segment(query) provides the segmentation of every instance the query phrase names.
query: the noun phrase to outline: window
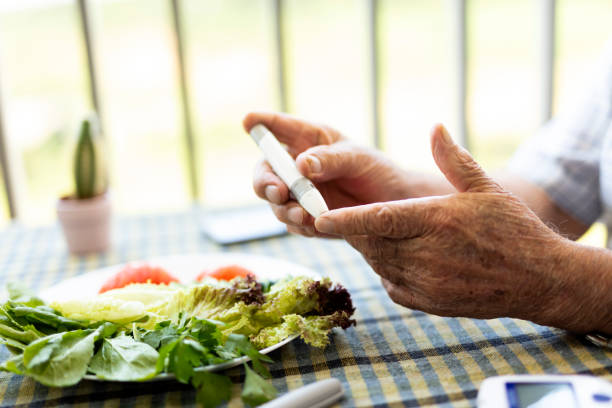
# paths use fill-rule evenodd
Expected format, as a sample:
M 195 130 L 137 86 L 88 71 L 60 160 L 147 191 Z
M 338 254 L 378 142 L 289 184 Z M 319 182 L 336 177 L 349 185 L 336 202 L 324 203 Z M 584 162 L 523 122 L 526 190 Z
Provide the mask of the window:
M 189 207 L 195 201 L 209 207 L 241 206 L 257 200 L 251 188 L 252 168 L 262 155 L 241 128 L 241 119 L 249 110 L 287 110 L 306 119 L 329 124 L 359 143 L 373 146 L 375 129 L 380 129 L 381 146 L 402 167 L 437 172 L 430 153 L 429 130 L 434 123 L 442 121 L 457 138 L 459 131 L 455 25 L 462 13 L 453 13 L 454 2 L 443 0 L 306 0 L 107 0 L 87 0 L 103 129 L 108 142 L 113 202 L 117 213 L 175 211 Z M 11 162 L 10 173 L 20 219 L 31 224 L 53 222 L 55 199 L 72 191 L 71 156 L 78 119 L 92 107 L 86 49 L 77 0 L 13 0 L 0 3 L 0 84 L 4 139 Z M 502 166 L 519 143 L 536 131 L 541 121 L 541 68 L 542 8 L 531 0 L 466 1 L 467 81 L 466 112 L 469 147 L 488 171 Z M 612 5 L 606 0 L 557 0 L 554 112 L 583 89 L 578 79 L 594 62 L 608 36 Z M 178 5 L 184 66 L 178 57 L 173 3 Z M 194 151 L 188 147 L 186 132 L 191 124 Z M 186 95 L 181 92 L 181 66 L 185 71 Z M 192 156 L 197 170 L 195 183 L 189 168 Z M 193 183 L 200 194 L 194 198 Z M 185 122 L 185 108 L 191 121 Z

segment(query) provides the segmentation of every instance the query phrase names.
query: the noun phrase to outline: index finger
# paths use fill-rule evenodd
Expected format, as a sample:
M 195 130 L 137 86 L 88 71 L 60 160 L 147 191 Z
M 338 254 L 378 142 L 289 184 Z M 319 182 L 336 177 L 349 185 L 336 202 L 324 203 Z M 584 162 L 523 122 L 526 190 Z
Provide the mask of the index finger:
M 257 124 L 263 124 L 273 133 L 280 142 L 286 144 L 291 155 L 295 157 L 300 153 L 313 146 L 324 144 L 330 144 L 342 138 L 337 131 L 327 127 L 313 124 L 296 118 L 290 115 L 283 113 L 261 112 L 251 112 L 244 117 L 243 122 L 243 127 L 248 133 L 251 128 Z
M 389 238 L 412 238 L 422 235 L 427 231 L 429 222 L 426 214 L 439 197 L 420 198 L 371 204 L 332 210 L 324 213 L 315 220 L 316 229 L 325 233 L 348 236 L 357 235 L 372 235 Z

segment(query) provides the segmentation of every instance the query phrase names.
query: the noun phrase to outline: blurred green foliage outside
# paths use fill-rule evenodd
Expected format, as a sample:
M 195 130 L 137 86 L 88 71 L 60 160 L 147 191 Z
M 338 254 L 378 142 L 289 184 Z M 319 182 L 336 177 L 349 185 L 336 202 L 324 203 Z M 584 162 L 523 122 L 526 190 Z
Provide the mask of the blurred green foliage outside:
M 170 2 L 165 0 L 90 0 L 104 130 L 110 151 L 112 197 L 119 213 L 142 213 L 179 210 L 191 206 Z M 28 8 L 16 0 L 0 7 L 0 87 L 12 170 L 18 192 L 19 211 L 24 222 L 35 224 L 53 222 L 56 197 L 71 192 L 70 159 L 76 124 L 80 116 L 90 108 L 86 61 L 75 1 L 54 1 Z M 257 201 L 251 189 L 251 169 L 261 155 L 241 129 L 241 117 L 250 110 L 279 110 L 279 92 L 271 0 L 182 0 L 182 7 L 191 111 L 194 122 L 201 203 L 210 206 L 237 206 Z M 447 0 L 379 0 L 380 116 L 384 149 L 403 167 L 435 172 L 429 151 L 428 131 L 434 122 L 445 122 L 453 133 L 455 122 L 451 18 Z M 468 119 L 470 148 L 488 171 L 501 167 L 519 144 L 539 128 L 539 73 L 538 68 L 539 2 L 528 0 L 469 0 L 467 12 L 468 64 Z M 359 143 L 371 144 L 372 116 L 371 68 L 367 32 L 367 0 L 285 0 L 283 29 L 287 74 L 288 107 L 291 113 L 338 128 Z M 582 80 L 611 36 L 612 4 L 607 0 L 558 0 L 554 108 L 558 108 L 580 94 Z

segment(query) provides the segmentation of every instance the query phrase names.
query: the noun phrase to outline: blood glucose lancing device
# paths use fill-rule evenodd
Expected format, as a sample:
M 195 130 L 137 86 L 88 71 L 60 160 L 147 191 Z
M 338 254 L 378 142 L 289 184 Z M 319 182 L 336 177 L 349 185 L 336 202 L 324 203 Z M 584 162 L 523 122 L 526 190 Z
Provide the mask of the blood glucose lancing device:
M 289 188 L 300 205 L 310 214 L 316 218 L 324 212 L 329 210 L 322 196 L 312 183 L 312 182 L 303 176 L 297 169 L 295 162 L 286 150 L 280 144 L 276 138 L 264 125 L 258 124 L 253 127 L 250 131 L 250 135 L 262 151 L 266 159 L 274 171 Z
M 327 379 L 315 382 L 292 391 L 278 398 L 260 406 L 260 408 L 325 408 L 331 405 L 342 397 L 344 393 L 343 388 L 339 380 L 334 378 Z

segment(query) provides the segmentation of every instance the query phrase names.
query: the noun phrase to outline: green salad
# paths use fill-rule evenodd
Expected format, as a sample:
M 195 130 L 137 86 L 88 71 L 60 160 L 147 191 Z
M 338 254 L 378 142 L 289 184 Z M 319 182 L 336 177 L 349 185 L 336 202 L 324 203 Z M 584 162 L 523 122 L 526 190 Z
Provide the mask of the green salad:
M 196 400 L 205 407 L 214 407 L 231 398 L 231 381 L 227 376 L 209 371 L 212 366 L 246 356 L 250 359 L 250 365 L 244 362 L 245 378 L 241 396 L 245 404 L 255 406 L 274 398 L 277 390 L 265 379 L 271 375 L 265 364 L 273 361 L 258 351 L 297 334 L 308 344 L 321 348 L 328 344 L 330 330 L 335 327 L 346 328 L 355 323 L 351 318 L 354 311 L 349 293 L 340 285 L 333 285 L 329 279 L 316 280 L 308 277 L 288 278 L 278 282 L 258 282 L 250 276 L 245 279 L 236 279 L 228 283 L 211 281 L 189 285 L 134 284 L 89 298 L 47 303 L 17 285 L 8 285 L 9 299 L 0 306 L 0 340 L 14 355 L 0 365 L 0 369 L 31 377 L 44 385 L 59 387 L 75 385 L 87 374 L 109 381 L 143 381 L 164 373 L 173 374 L 179 382 L 193 385 L 196 390 Z

